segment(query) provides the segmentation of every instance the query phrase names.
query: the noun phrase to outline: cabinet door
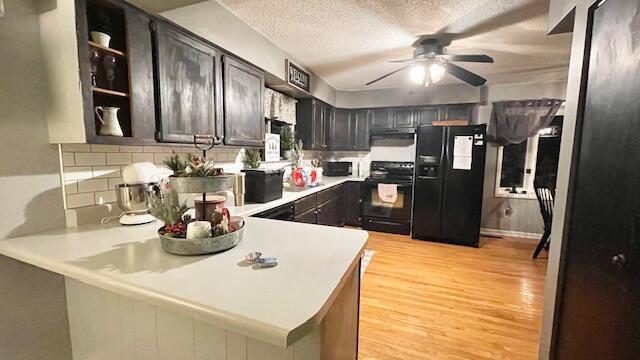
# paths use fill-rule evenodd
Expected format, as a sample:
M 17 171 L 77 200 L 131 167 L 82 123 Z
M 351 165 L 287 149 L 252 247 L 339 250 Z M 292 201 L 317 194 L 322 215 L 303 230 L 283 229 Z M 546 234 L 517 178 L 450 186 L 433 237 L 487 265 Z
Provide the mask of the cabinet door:
M 264 76 L 261 71 L 234 58 L 226 55 L 223 57 L 224 69 L 223 75 L 224 81 L 224 142 L 228 145 L 253 146 L 264 146 L 265 122 L 263 108 Z
M 370 109 L 371 125 L 371 129 L 389 129 L 393 128 L 393 122 L 392 115 L 390 110 L 385 108 L 385 109 Z
M 325 123 L 324 125 L 325 111 L 324 104 L 321 103 L 313 99 L 312 104 L 311 129 L 311 140 L 310 149 L 317 150 L 323 150 L 325 147 Z
M 368 114 L 368 110 L 356 110 L 351 112 L 350 120 L 351 150 L 370 150 L 369 126 L 370 127 Z
M 332 135 L 331 138 L 332 143 L 331 150 L 348 150 L 352 149 L 351 140 L 351 135 L 350 137 L 352 131 L 350 121 L 350 111 L 345 109 L 336 109 L 330 126 Z
M 443 120 L 465 120 L 472 121 L 473 113 L 473 105 L 449 105 L 445 107 Z
M 332 211 L 331 205 L 330 201 L 322 204 L 318 205 L 316 212 L 316 223 L 320 225 L 329 225 L 329 223 Z
M 205 134 L 222 137 L 222 110 L 220 95 L 221 91 L 221 67 L 220 54 L 216 49 L 197 39 L 188 36 L 179 30 L 166 23 L 156 22 L 155 29 L 156 54 L 155 58 L 157 71 L 158 105 L 159 140 L 170 142 L 193 142 L 193 134 Z
M 331 225 L 341 227 L 345 225 L 346 217 L 346 211 L 345 207 L 346 201 L 346 195 L 344 183 L 334 188 L 334 199 L 335 205 L 334 216 L 330 222 Z
M 312 224 L 316 224 L 317 222 L 316 208 L 315 207 L 305 212 L 295 216 L 294 219 L 295 222 L 307 223 Z
M 127 32 L 127 50 L 129 63 L 130 91 L 132 137 L 137 139 L 154 140 L 156 131 L 154 86 L 152 41 L 149 16 L 143 12 L 129 6 L 125 8 L 125 17 Z
M 345 196 L 346 194 L 345 203 L 345 224 L 352 226 L 361 226 L 361 183 L 352 181 L 345 183 Z
M 399 108 L 394 110 L 394 117 L 393 128 L 409 128 L 414 127 L 414 113 L 413 109 L 407 108 Z
M 441 109 L 437 106 L 433 106 L 431 107 L 423 107 L 419 108 L 415 111 L 416 121 L 416 125 L 430 125 L 434 122 L 440 120 Z
M 326 150 L 331 149 L 333 145 L 333 141 L 331 127 L 334 121 L 335 117 L 335 110 L 332 106 L 327 104 L 323 104 L 323 113 L 324 113 L 322 125 L 322 140 L 323 138 L 322 148 Z

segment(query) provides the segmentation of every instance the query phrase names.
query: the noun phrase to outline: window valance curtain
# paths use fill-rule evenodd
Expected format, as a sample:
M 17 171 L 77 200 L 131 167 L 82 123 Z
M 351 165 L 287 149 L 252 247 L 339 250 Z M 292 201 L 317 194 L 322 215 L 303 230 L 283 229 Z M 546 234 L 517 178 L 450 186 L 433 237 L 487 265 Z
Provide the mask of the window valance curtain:
M 539 99 L 537 100 L 523 100 L 494 102 L 488 129 L 488 141 L 495 143 L 501 146 L 520 143 L 532 136 L 542 129 L 548 127 L 564 100 L 558 99 Z

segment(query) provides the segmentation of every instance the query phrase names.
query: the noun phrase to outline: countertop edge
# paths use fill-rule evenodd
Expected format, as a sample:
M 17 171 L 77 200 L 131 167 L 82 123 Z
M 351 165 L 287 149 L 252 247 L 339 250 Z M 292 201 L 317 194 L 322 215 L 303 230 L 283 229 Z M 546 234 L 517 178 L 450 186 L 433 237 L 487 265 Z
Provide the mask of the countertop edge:
M 315 326 L 319 324 L 346 282 L 348 276 L 360 260 L 368 242 L 368 233 L 364 238 L 358 252 L 336 286 L 331 293 L 312 317 L 291 330 L 284 329 L 263 323 L 234 314 L 209 309 L 180 298 L 172 297 L 141 287 L 130 286 L 110 277 L 87 270 L 79 269 L 66 263 L 54 264 L 39 255 L 27 255 L 20 251 L 14 251 L 3 245 L 0 239 L 0 254 L 22 262 L 104 290 L 108 291 L 185 315 L 193 317 L 226 330 L 237 332 L 243 335 L 283 348 L 287 348 L 310 332 Z
M 316 326 L 320 324 L 333 303 L 349 279 L 349 276 L 355 269 L 359 265 L 365 249 L 368 243 L 368 234 L 367 238 L 364 242 L 357 256 L 353 260 L 348 269 L 343 275 L 334 290 L 315 315 L 302 324 L 290 331 L 287 337 L 286 343 L 290 345 L 301 339 L 307 334 Z
M 0 246 L 0 254 L 22 262 L 60 275 L 80 282 L 89 285 L 140 301 L 185 315 L 193 317 L 223 329 L 237 332 L 243 335 L 281 347 L 285 348 L 291 345 L 288 341 L 290 331 L 262 323 L 233 314 L 213 311 L 191 303 L 185 300 L 167 296 L 141 287 L 133 287 L 124 285 L 120 282 L 107 276 L 101 276 L 89 271 L 78 271 L 70 265 L 53 266 L 38 256 L 25 256 L 19 252 L 15 252 Z
M 227 206 L 232 215 L 247 217 L 290 203 L 316 193 L 351 181 L 358 182 L 363 182 L 365 178 L 361 177 L 336 177 L 334 182 L 303 190 L 297 191 L 291 191 L 283 190 L 283 194 L 290 194 L 288 199 L 284 197 L 261 204 L 245 204 L 245 206 L 250 205 L 258 205 L 255 209 L 240 211 L 234 206 Z

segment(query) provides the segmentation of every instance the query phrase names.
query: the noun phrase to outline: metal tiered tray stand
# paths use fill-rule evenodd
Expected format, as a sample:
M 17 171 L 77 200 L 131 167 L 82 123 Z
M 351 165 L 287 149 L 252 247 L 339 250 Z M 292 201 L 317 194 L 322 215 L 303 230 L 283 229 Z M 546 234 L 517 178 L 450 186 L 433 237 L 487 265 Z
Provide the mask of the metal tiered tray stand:
M 244 220 L 239 226 L 239 230 L 222 235 L 213 237 L 193 239 L 186 239 L 167 236 L 159 230 L 158 233 L 161 240 L 162 248 L 167 252 L 178 255 L 200 255 L 216 253 L 228 250 L 236 246 L 242 239 L 244 231 Z M 179 193 L 202 193 L 203 210 L 201 213 L 201 217 L 196 220 L 208 221 L 204 218 L 206 215 L 206 194 L 208 193 L 224 191 L 233 188 L 235 180 L 235 175 L 220 175 L 208 177 L 179 177 L 171 176 L 169 180 L 172 189 Z M 207 151 L 211 150 L 215 145 L 215 137 L 207 135 L 194 135 L 194 145 L 197 149 L 202 151 L 202 161 L 206 160 Z

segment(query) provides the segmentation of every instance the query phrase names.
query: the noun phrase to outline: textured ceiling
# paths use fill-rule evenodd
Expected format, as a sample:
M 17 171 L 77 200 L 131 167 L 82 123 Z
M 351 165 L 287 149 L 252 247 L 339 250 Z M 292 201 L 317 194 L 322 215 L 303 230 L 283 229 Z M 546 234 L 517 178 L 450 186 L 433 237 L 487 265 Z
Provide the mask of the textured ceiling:
M 357 90 L 373 88 L 392 88 L 409 86 L 406 72 L 395 75 L 368 87 L 363 84 L 401 66 L 397 64 L 389 64 L 388 60 L 411 57 L 411 45 L 419 35 L 429 34 L 445 35 L 454 39 L 447 52 L 451 54 L 485 53 L 495 58 L 495 64 L 458 64 L 487 78 L 489 84 L 526 81 L 566 79 L 570 50 L 570 34 L 545 36 L 548 0 L 410 0 L 406 1 L 394 0 L 217 0 L 245 22 L 272 40 L 337 89 L 344 90 Z M 442 82 L 455 83 L 459 81 L 449 76 Z

